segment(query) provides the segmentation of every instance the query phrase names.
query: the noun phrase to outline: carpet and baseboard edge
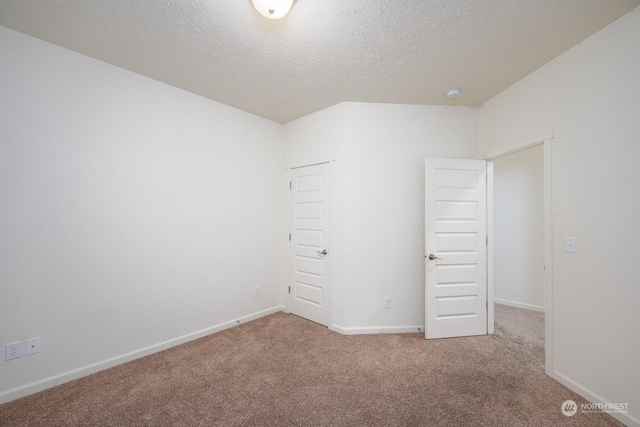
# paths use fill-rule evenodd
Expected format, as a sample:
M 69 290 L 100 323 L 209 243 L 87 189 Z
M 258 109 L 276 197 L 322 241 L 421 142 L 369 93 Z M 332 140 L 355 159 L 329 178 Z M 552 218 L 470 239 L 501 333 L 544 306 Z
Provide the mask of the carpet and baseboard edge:
M 564 386 L 580 395 L 590 402 L 595 403 L 610 404 L 612 403 L 595 393 L 558 372 L 554 370 L 552 371 L 550 376 Z M 628 413 L 627 414 L 619 413 L 610 413 L 611 416 L 620 422 L 627 426 L 640 427 L 640 420 Z M 618 403 L 624 403 L 623 401 Z
M 524 303 L 496 298 L 494 298 L 494 303 L 500 304 L 513 307 L 531 310 L 544 313 L 545 311 L 545 307 L 541 306 Z
M 187 334 L 146 347 L 72 370 L 23 385 L 0 393 L 0 405 L 44 390 L 49 388 L 75 380 L 118 365 L 165 350 L 172 347 L 207 336 L 214 333 L 281 311 L 285 311 L 285 306 L 279 305 L 274 307 L 211 326 L 204 329 Z
M 392 326 L 384 327 L 386 326 L 376 327 L 345 327 L 333 324 L 329 326 L 329 329 L 344 335 L 374 334 L 384 334 L 407 333 L 420 333 L 424 334 L 424 325 L 406 326 Z

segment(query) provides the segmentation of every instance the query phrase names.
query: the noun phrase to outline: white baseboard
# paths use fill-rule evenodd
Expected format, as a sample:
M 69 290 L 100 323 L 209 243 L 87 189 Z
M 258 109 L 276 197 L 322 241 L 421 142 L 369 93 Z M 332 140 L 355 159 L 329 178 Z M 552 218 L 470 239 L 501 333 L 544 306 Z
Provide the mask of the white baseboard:
M 424 325 L 418 326 L 381 327 L 345 327 L 333 324 L 335 325 L 328 326 L 330 330 L 346 335 L 373 334 L 381 334 L 404 333 L 420 333 L 424 334 Z
M 541 312 L 545 313 L 545 307 L 512 301 L 496 298 L 494 296 L 494 303 L 496 303 L 509 306 L 530 310 Z
M 550 376 L 555 380 L 571 390 L 577 393 L 592 403 L 598 403 L 609 404 L 613 403 L 605 399 L 588 389 L 568 378 L 562 374 L 556 371 L 552 371 Z M 628 413 L 625 414 L 621 413 L 611 413 L 610 415 L 620 422 L 627 426 L 640 427 L 640 420 Z M 616 402 L 619 403 L 629 403 L 627 402 Z
M 176 346 L 191 341 L 195 340 L 268 315 L 285 310 L 284 306 L 280 305 L 258 312 L 225 322 L 197 331 L 146 347 L 73 370 L 56 375 L 21 386 L 5 391 L 0 393 L 0 404 L 6 403 L 19 398 L 24 397 L 73 380 L 78 379 L 103 370 Z

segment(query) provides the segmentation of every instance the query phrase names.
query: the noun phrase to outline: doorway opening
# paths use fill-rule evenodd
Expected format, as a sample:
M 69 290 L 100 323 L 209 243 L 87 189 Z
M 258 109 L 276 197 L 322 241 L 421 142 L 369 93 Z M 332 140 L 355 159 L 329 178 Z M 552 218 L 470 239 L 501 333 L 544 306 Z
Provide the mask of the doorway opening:
M 544 312 L 544 152 L 541 144 L 494 160 L 494 255 L 494 303 L 537 311 Z
M 538 332 L 520 331 L 529 334 L 539 334 L 537 339 L 544 343 L 544 356 L 545 371 L 549 375 L 552 370 L 552 298 L 553 294 L 552 241 L 553 232 L 552 217 L 552 137 L 545 140 L 494 153 L 485 159 L 492 161 L 494 171 L 493 196 L 493 240 L 490 249 L 494 270 L 490 279 L 490 287 L 495 303 L 501 304 L 503 315 L 510 310 L 529 310 L 529 314 L 522 312 L 520 318 L 531 318 Z
M 505 330 L 534 346 L 544 346 L 544 145 L 537 145 L 493 160 L 494 262 L 494 285 L 495 321 Z

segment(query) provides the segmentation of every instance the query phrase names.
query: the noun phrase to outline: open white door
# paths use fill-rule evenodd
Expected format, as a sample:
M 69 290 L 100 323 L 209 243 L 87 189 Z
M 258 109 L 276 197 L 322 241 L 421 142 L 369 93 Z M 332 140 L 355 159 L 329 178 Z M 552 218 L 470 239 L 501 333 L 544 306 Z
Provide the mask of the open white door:
M 291 186 L 291 257 L 290 261 L 291 275 L 288 300 L 290 312 L 323 325 L 327 326 L 329 318 L 329 262 L 331 256 L 329 242 L 331 180 L 329 163 L 292 169 Z
M 487 334 L 487 308 L 488 304 L 487 295 L 487 205 L 486 160 L 426 158 L 425 179 L 426 202 L 425 209 L 425 254 L 426 280 L 425 296 L 426 320 L 425 335 L 427 339 L 479 335 Z

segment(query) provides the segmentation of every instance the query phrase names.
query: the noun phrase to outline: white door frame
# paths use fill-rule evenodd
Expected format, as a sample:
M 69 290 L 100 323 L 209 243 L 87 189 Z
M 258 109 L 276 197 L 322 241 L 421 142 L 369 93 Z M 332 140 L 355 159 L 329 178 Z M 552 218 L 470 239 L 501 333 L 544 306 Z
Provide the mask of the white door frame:
M 494 334 L 494 268 L 494 206 L 494 165 L 492 161 L 487 161 L 486 169 L 487 173 L 487 259 L 487 334 Z
M 333 322 L 334 315 L 333 310 L 333 261 L 335 254 L 333 239 L 333 231 L 335 227 L 334 217 L 335 195 L 335 169 L 334 165 L 335 161 L 324 161 L 322 162 L 312 163 L 288 168 L 285 177 L 285 185 L 287 189 L 285 198 L 286 220 L 285 228 L 287 235 L 285 236 L 286 242 L 286 265 L 281 264 L 286 271 L 284 285 L 282 289 L 285 312 L 290 314 L 289 289 L 291 282 L 291 232 L 291 203 L 292 199 L 290 186 L 292 181 L 293 170 L 319 165 L 327 165 L 331 176 L 329 194 L 331 201 L 329 205 L 329 216 L 328 246 L 332 251 L 332 256 L 325 259 L 328 265 L 327 284 L 327 327 L 331 329 Z
M 499 149 L 480 157 L 489 162 L 498 158 L 540 145 L 544 145 L 544 262 L 545 266 L 544 277 L 545 339 L 545 373 L 553 378 L 553 361 L 552 357 L 553 335 L 553 240 L 552 171 L 552 154 L 553 128 L 550 133 L 546 133 L 544 137 L 539 136 L 519 141 L 515 144 L 509 144 Z M 488 248 L 489 265 L 488 276 L 488 293 L 493 298 L 494 281 L 493 268 L 494 241 L 490 237 Z M 488 213 L 490 231 L 488 236 L 493 236 L 493 182 L 489 182 L 490 194 Z M 493 331 L 493 306 L 488 313 L 491 328 Z M 489 180 L 493 181 L 493 172 L 489 176 Z

